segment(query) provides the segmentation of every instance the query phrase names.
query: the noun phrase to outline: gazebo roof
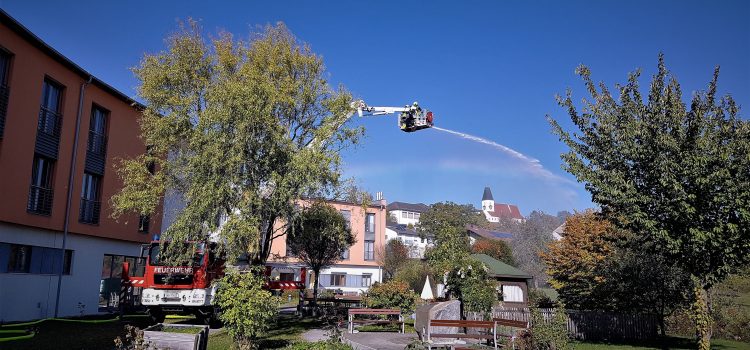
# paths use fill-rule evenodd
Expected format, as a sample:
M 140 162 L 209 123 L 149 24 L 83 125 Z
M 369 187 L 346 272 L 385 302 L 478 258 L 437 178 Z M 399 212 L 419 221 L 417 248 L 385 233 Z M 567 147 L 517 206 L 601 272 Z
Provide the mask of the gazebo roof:
M 488 274 L 493 277 L 502 277 L 524 279 L 532 279 L 533 277 L 527 273 L 514 267 L 500 261 L 488 255 L 484 254 L 472 254 L 471 257 L 484 263 L 487 267 L 489 269 Z

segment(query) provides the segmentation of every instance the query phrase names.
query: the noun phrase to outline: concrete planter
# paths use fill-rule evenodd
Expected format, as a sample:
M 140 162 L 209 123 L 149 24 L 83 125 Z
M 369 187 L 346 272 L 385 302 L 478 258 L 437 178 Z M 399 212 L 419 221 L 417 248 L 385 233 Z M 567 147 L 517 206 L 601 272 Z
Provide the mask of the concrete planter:
M 160 323 L 144 329 L 144 338 L 150 347 L 158 349 L 183 350 L 206 350 L 209 333 L 209 326 L 190 325 L 168 324 Z M 190 329 L 194 329 L 196 333 L 190 332 L 184 332 Z M 175 331 L 171 332 L 166 329 L 174 329 Z

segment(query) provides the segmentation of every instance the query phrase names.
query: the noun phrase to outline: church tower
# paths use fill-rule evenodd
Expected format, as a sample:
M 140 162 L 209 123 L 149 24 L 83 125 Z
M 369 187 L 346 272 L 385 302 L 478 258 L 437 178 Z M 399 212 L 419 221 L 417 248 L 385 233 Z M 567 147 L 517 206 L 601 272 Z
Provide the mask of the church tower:
M 492 212 L 494 211 L 494 200 L 491 191 L 489 187 L 485 187 L 484 190 L 482 200 L 482 211 L 487 212 L 487 211 Z

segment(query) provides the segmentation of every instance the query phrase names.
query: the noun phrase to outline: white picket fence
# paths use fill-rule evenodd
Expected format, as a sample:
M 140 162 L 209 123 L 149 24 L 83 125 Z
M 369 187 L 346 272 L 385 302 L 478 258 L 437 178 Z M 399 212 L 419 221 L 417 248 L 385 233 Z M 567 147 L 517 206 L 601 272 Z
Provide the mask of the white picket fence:
M 649 339 L 657 336 L 658 319 L 655 315 L 649 314 L 619 313 L 610 312 L 590 311 L 566 310 L 568 332 L 572 337 L 582 340 L 628 340 Z M 493 318 L 497 318 L 529 322 L 530 318 L 530 308 L 493 308 Z M 555 309 L 543 308 L 540 311 L 545 321 L 549 321 L 554 317 Z M 475 320 L 482 319 L 482 315 L 478 313 L 467 313 L 467 319 Z

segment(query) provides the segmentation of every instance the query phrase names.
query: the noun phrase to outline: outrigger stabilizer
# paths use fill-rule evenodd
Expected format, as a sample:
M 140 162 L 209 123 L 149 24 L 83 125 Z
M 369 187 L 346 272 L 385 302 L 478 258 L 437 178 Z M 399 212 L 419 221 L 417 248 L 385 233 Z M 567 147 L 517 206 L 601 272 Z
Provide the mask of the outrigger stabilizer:
M 357 109 L 357 113 L 360 117 L 385 115 L 399 113 L 398 125 L 401 130 L 407 132 L 412 132 L 432 127 L 434 118 L 432 111 L 423 110 L 416 101 L 411 106 L 407 105 L 403 107 L 380 107 L 368 106 L 362 99 L 351 104 Z

